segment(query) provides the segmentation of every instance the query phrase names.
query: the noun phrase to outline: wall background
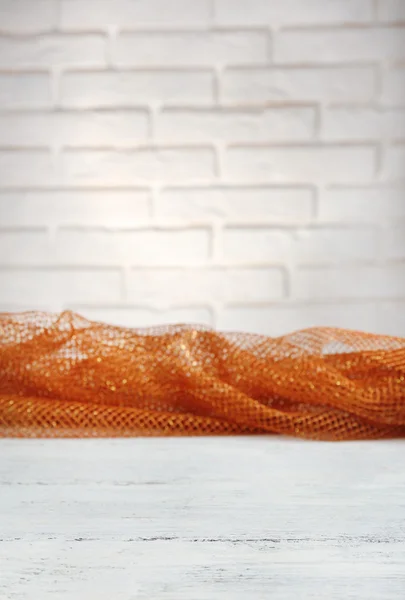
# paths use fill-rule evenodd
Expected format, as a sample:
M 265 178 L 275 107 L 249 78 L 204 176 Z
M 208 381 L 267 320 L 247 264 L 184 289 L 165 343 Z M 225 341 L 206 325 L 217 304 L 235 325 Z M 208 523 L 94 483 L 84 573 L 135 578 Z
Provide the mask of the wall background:
M 0 0 L 0 310 L 71 308 L 93 318 L 134 326 L 172 322 L 202 322 L 223 329 L 241 329 L 275 335 L 311 325 L 333 325 L 405 336 L 405 1 L 397 0 Z

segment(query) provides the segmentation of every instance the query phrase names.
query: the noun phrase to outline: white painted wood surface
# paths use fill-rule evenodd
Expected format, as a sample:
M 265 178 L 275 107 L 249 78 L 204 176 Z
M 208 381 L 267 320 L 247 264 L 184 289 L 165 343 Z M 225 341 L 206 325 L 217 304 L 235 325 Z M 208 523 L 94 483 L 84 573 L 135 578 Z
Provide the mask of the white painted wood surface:
M 405 441 L 338 443 L 309 442 L 273 437 L 99 440 L 0 440 L 0 600 L 213 600 L 292 600 L 310 599 L 403 600 L 405 596 Z

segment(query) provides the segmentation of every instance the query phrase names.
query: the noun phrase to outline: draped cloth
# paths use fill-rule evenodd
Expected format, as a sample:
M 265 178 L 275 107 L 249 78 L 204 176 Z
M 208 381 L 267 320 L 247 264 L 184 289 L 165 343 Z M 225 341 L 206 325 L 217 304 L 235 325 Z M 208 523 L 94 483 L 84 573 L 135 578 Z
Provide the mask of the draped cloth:
M 275 338 L 247 333 L 221 333 L 202 326 L 176 325 L 142 329 L 131 329 L 90 321 L 67 310 L 60 314 L 33 312 L 0 314 L 0 437 L 122 437 L 160 435 L 282 434 L 322 440 L 372 439 L 405 436 L 405 339 L 334 328 L 311 328 Z

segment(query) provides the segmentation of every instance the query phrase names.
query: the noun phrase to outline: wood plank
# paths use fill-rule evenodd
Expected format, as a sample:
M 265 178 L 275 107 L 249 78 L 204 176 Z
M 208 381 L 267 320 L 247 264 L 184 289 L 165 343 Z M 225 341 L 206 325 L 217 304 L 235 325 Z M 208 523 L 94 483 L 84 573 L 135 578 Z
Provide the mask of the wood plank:
M 130 440 L 0 440 L 0 600 L 49 599 L 185 599 L 189 600 L 234 599 L 356 598 L 362 600 L 405 598 L 405 440 L 335 443 L 311 442 L 267 436 L 263 437 L 134 439 Z

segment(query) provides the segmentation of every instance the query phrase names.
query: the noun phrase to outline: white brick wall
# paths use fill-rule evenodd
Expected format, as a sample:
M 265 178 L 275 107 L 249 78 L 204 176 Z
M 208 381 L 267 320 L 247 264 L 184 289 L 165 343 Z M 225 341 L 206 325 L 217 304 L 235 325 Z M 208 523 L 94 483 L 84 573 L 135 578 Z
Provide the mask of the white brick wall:
M 71 308 L 91 317 L 132 327 L 173 322 L 200 322 L 220 328 L 252 331 L 275 335 L 314 325 L 340 326 L 405 336 L 405 0 L 69 0 L 0 0 L 0 310 Z

